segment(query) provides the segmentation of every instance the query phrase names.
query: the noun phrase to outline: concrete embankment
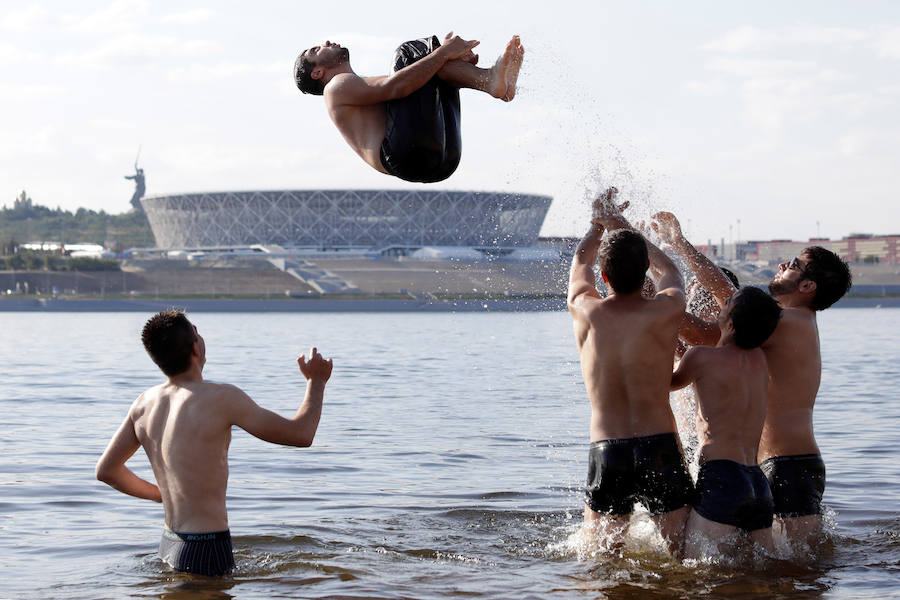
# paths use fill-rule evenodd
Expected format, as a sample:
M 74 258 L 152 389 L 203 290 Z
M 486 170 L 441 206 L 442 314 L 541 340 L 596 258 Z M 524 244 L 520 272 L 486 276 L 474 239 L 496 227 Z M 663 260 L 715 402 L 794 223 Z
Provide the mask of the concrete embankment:
M 344 299 L 326 298 L 284 299 L 185 299 L 174 298 L 144 299 L 80 299 L 68 298 L 46 299 L 24 298 L 0 298 L 0 311 L 93 312 L 142 312 L 151 313 L 174 307 L 193 312 L 385 312 L 416 311 L 427 312 L 552 311 L 565 309 L 565 299 L 483 299 L 440 300 L 392 299 Z
M 160 298 L 156 299 L 50 298 L 37 298 L 7 297 L 0 300 L 0 312 L 23 311 L 68 312 L 140 312 L 151 313 L 173 307 L 193 312 L 393 312 L 408 311 L 431 312 L 504 312 L 527 311 L 562 311 L 567 307 L 563 298 L 535 299 L 431 299 L 427 300 L 411 299 L 332 298 L 274 299 L 232 299 Z M 847 297 L 840 300 L 834 308 L 900 308 L 900 296 L 875 296 L 871 297 Z

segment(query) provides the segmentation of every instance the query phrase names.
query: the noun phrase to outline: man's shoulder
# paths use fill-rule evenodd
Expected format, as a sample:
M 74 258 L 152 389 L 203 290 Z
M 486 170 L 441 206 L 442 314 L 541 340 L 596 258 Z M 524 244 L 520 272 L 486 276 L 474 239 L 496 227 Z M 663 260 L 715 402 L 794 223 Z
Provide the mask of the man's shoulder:
M 675 312 L 683 312 L 686 305 L 686 298 L 683 290 L 677 287 L 673 287 L 659 291 L 650 301 L 663 310 Z
M 333 108 L 345 105 L 358 105 L 367 104 L 367 102 L 359 102 L 360 96 L 365 97 L 369 92 L 368 88 L 385 77 L 362 77 L 352 72 L 335 74 L 324 87 L 324 96 L 327 106 Z
M 773 333 L 764 345 L 766 347 L 788 337 L 793 338 L 797 336 L 810 335 L 817 335 L 817 329 L 815 313 L 808 309 L 797 307 L 785 307 L 782 311 L 781 317 Z
M 205 395 L 215 396 L 228 398 L 232 397 L 243 396 L 243 391 L 237 386 L 232 384 L 205 380 L 200 385 L 195 391 L 197 393 L 201 393 Z

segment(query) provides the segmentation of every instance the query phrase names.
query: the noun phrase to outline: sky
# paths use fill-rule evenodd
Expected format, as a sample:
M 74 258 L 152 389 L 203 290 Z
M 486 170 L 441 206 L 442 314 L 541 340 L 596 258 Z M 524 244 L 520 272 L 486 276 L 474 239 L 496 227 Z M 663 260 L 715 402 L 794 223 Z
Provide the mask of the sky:
M 554 198 L 541 235 L 582 235 L 588 226 L 591 198 L 608 185 L 617 185 L 634 219 L 646 219 L 657 210 L 672 210 L 694 243 L 746 240 L 840 238 L 852 233 L 900 234 L 900 2 L 807 0 L 739 2 L 702 1 L 562 2 L 515 0 L 424 2 L 421 8 L 354 0 L 344 2 L 107 0 L 25 2 L 5 0 L 0 5 L 0 205 L 10 206 L 22 189 L 38 204 L 72 210 L 82 207 L 116 213 L 128 211 L 136 156 L 147 177 L 147 195 L 233 190 L 314 188 L 473 190 L 547 194 Z M 462 91 L 463 157 L 457 172 L 445 182 L 423 186 L 388 177 L 369 168 L 346 145 L 329 120 L 321 98 L 299 94 L 292 79 L 293 62 L 299 51 L 328 39 L 350 49 L 352 67 L 361 75 L 386 74 L 394 47 L 406 40 L 450 31 L 478 41 L 482 66 L 490 66 L 513 34 L 520 34 L 526 53 L 516 99 L 508 104 L 471 90 Z

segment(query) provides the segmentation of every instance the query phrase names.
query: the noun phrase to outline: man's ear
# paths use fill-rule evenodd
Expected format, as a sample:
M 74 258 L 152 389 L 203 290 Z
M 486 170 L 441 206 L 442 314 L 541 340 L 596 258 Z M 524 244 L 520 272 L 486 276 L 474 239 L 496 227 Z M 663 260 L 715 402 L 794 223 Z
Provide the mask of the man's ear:
M 799 283 L 798 288 L 799 291 L 805 294 L 810 294 L 814 295 L 817 289 L 817 283 L 807 278 L 805 278 Z
M 325 70 L 322 66 L 317 66 L 310 72 L 310 77 L 315 80 L 319 80 L 323 78 L 325 74 Z

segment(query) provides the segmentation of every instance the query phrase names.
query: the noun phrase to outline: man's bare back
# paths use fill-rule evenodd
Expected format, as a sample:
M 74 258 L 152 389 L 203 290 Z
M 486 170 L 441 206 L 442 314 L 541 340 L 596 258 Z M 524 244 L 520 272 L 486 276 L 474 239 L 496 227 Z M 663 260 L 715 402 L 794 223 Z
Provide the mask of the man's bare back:
M 516 83 L 524 52 L 517 36 L 510 40 L 504 52 L 492 67 L 485 69 L 476 66 L 478 58 L 471 52 L 479 41 L 467 41 L 451 34 L 444 39 L 444 44 L 420 60 L 389 75 L 366 77 L 356 75 L 349 63 L 349 51 L 329 41 L 304 51 L 298 59 L 311 61 L 304 69 L 310 70 L 312 78 L 324 85 L 323 90 L 328 114 L 349 146 L 368 164 L 381 173 L 391 174 L 382 161 L 381 150 L 386 134 L 386 102 L 404 98 L 419 89 L 435 76 L 456 88 L 468 88 L 483 91 L 497 98 L 507 101 L 514 99 Z M 298 85 L 306 94 L 307 90 L 298 80 Z
M 166 514 L 166 526 L 172 531 L 207 532 L 228 529 L 225 499 L 228 476 L 228 455 L 235 408 L 241 402 L 243 393 L 235 387 L 200 381 L 176 385 L 168 382 L 149 389 L 134 403 L 129 415 L 139 442 L 146 452 L 159 487 Z
M 774 514 L 774 501 L 767 478 L 757 463 L 757 452 L 766 412 L 766 392 L 769 376 L 765 354 L 760 347 L 775 329 L 782 312 L 776 301 L 758 288 L 745 288 L 728 298 L 718 317 L 721 334 L 717 347 L 695 346 L 688 350 L 677 366 L 672 378 L 672 389 L 676 390 L 692 383 L 696 391 L 700 466 L 691 513 L 686 526 L 684 552 L 687 557 L 696 559 L 706 554 L 708 548 L 719 547 L 714 556 L 729 550 L 737 539 L 733 534 L 746 531 L 753 540 L 767 550 L 773 548 L 771 530 Z
M 618 190 L 611 188 L 595 202 L 593 226 L 576 250 L 570 275 L 569 300 L 577 346 L 580 352 L 583 377 L 592 408 L 590 431 L 591 440 L 634 437 L 677 431 L 668 399 L 673 350 L 685 304 L 682 279 L 673 263 L 652 244 L 648 244 L 651 269 L 661 275 L 656 287 L 661 291 L 646 299 L 640 292 L 624 294 L 613 292 L 604 299 L 597 290 L 593 270 L 603 229 L 631 228 L 620 212 L 628 203 L 616 208 L 614 200 Z
M 592 226 L 576 249 L 570 273 L 568 303 L 581 360 L 583 377 L 591 405 L 589 461 L 584 510 L 585 530 L 615 544 L 620 542 L 636 503 L 641 502 L 649 509 L 671 553 L 679 546 L 692 484 L 684 462 L 668 397 L 675 340 L 685 306 L 682 280 L 676 266 L 658 249 L 633 230 L 620 212 L 628 203 L 616 207 L 613 201 L 618 190 L 611 188 L 595 202 Z M 601 273 L 611 292 L 603 299 L 597 290 L 593 268 L 599 253 Z M 648 266 L 655 277 L 656 294 L 649 299 L 642 296 Z M 612 231 L 601 249 L 601 237 L 606 227 Z
M 675 423 L 668 401 L 673 349 L 683 309 L 682 296 L 664 291 L 653 298 L 633 297 L 623 298 L 613 295 L 607 298 L 586 296 L 575 306 L 582 316 L 574 321 L 576 340 L 581 356 L 582 372 L 592 409 L 590 431 L 591 440 L 635 437 L 675 431 Z
M 761 350 L 745 351 L 735 346 L 717 347 L 695 346 L 689 350 L 680 362 L 672 380 L 672 389 L 678 389 L 690 381 L 695 385 L 697 405 L 697 424 L 700 461 L 726 459 L 745 465 L 757 465 L 757 452 L 766 412 L 766 391 L 769 375 L 765 355 Z

